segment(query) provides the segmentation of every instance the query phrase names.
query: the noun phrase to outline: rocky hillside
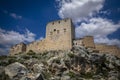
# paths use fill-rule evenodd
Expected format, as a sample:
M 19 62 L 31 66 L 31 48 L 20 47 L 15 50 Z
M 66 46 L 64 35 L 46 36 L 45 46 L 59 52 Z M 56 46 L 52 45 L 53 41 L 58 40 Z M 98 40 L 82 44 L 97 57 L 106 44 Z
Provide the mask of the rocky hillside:
M 0 80 L 120 80 L 120 58 L 117 57 L 109 54 L 97 53 L 93 53 L 90 49 L 86 49 L 83 47 L 74 47 L 72 51 L 51 51 L 43 53 L 37 54 L 36 54 L 32 51 L 28 52 L 26 55 L 20 54 L 13 57 L 11 56 L 1 56 L 0 59 Z

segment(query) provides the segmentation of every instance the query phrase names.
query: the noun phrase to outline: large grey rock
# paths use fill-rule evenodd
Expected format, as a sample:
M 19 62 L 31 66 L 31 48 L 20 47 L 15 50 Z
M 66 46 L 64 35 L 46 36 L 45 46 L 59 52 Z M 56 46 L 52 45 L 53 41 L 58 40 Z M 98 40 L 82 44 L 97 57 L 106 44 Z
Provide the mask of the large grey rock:
M 111 69 L 115 68 L 115 67 L 111 62 L 109 65 L 110 70 Z
M 120 72 L 116 71 L 110 71 L 108 74 L 108 80 L 119 80 L 120 78 Z
M 50 80 L 61 80 L 61 77 L 57 76 L 54 76 L 49 79 Z
M 43 75 L 39 73 L 39 74 L 36 75 L 36 79 L 34 80 L 44 80 L 44 79 Z
M 5 68 L 5 74 L 7 74 L 12 80 L 14 77 L 18 78 L 22 76 L 25 76 L 26 75 L 28 71 L 26 67 L 23 65 L 17 62 L 16 62 L 14 63 L 13 63 L 9 65 L 6 67 Z
M 51 65 L 55 59 L 58 59 L 58 56 L 56 56 L 51 58 L 47 61 L 48 65 Z
M 92 49 L 87 49 L 83 47 L 73 47 L 75 48 L 71 51 L 51 51 L 41 55 L 39 54 L 41 56 L 38 60 L 38 58 L 34 58 L 28 59 L 29 60 L 23 59 L 26 60 L 22 63 L 26 65 L 26 68 L 25 66 L 21 64 L 16 62 L 16 63 L 11 64 L 6 67 L 5 68 L 5 73 L 13 80 L 119 80 L 120 78 L 120 69 L 119 71 L 120 65 L 120 59 L 115 56 L 111 55 L 112 54 L 96 53 L 91 50 Z M 83 76 L 86 75 L 89 74 L 88 77 L 90 77 L 91 78 L 91 74 L 92 74 L 92 79 L 90 79 L 86 79 L 87 76 Z M 77 76 L 73 78 L 69 75 L 72 75 Z M 73 54 L 72 57 L 71 57 L 67 54 Z M 75 73 L 76 74 L 70 73 L 68 72 L 71 71 Z M 20 59 L 19 57 L 18 61 Z M 37 54 L 36 55 L 37 57 Z
M 40 73 L 45 69 L 45 65 L 44 67 L 43 63 L 39 63 L 41 64 L 34 64 L 33 67 L 33 71 L 36 73 Z
M 115 61 L 115 64 L 118 66 L 120 66 L 120 59 L 119 59 Z
M 88 57 L 89 55 L 87 49 L 86 49 L 83 47 L 74 47 L 74 48 L 73 52 L 82 57 Z
M 70 80 L 70 76 L 64 75 L 66 76 L 62 76 L 61 79 L 62 80 Z

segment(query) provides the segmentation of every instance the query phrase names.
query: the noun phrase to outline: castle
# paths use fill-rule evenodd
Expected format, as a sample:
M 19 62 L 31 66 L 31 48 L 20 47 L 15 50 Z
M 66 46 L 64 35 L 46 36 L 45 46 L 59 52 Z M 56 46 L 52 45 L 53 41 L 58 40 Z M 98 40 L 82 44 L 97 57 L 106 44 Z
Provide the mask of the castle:
M 46 35 L 45 39 L 39 41 L 35 41 L 31 43 L 26 45 L 27 44 L 22 43 L 18 44 L 15 45 L 10 48 L 10 55 L 14 55 L 18 54 L 22 52 L 23 53 L 25 53 L 31 50 L 37 53 L 48 51 L 55 50 L 64 50 L 62 51 L 70 50 L 74 47 L 72 46 L 84 46 L 86 48 L 90 48 L 94 51 L 106 53 L 110 53 L 115 55 L 120 56 L 120 49 L 116 46 L 112 45 L 100 44 L 95 44 L 94 41 L 93 36 L 86 36 L 83 38 L 79 39 L 75 39 L 75 28 L 73 24 L 71 19 L 67 18 L 68 19 L 59 20 L 51 22 L 48 23 L 46 29 Z

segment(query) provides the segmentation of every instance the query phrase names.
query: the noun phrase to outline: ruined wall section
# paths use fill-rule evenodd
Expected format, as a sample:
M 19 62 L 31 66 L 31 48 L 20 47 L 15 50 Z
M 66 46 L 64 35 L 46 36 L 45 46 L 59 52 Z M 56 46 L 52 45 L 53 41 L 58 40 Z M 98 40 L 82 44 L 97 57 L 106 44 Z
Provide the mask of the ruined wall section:
M 77 47 L 82 46 L 83 46 L 83 38 L 79 39 L 77 39 L 73 41 L 74 46 L 79 46 Z
M 97 51 L 98 49 L 100 53 L 102 53 L 106 51 L 105 48 L 106 48 L 106 44 L 102 43 L 103 44 L 95 44 L 95 48 Z
M 95 48 L 95 46 L 93 36 L 85 36 L 83 39 L 83 46 L 87 48 Z
M 100 53 L 109 53 L 120 57 L 120 50 L 117 46 L 113 45 L 100 44 L 95 44 L 96 49 L 99 50 Z
M 105 51 L 109 53 L 120 57 L 119 48 L 117 46 L 113 45 L 106 45 Z
M 27 49 L 26 52 L 29 52 L 31 50 L 37 53 L 38 53 L 42 52 L 46 50 L 46 44 L 45 46 L 46 42 L 44 38 L 43 40 L 37 41 L 35 41 L 27 45 Z
M 27 49 L 26 52 L 29 52 L 31 50 L 35 52 L 37 52 L 38 42 L 36 41 L 32 42 L 31 43 L 27 45 Z
M 10 55 L 15 55 L 20 53 L 23 52 L 23 53 L 26 52 L 26 44 L 22 43 L 18 44 L 17 44 L 10 48 Z

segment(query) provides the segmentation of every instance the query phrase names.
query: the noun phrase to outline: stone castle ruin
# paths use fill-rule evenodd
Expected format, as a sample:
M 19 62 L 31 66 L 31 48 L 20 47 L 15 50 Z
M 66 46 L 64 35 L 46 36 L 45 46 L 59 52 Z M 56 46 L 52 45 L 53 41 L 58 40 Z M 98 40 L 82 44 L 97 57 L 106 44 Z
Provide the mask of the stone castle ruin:
M 31 43 L 26 45 L 27 44 L 22 43 L 15 45 L 14 46 L 10 48 L 10 55 L 15 55 L 21 53 L 25 53 L 31 50 L 37 53 L 39 53 L 47 51 L 57 50 L 61 50 L 65 51 L 70 50 L 74 47 L 72 46 L 84 46 L 86 48 L 90 48 L 94 51 L 106 53 L 112 53 L 110 54 L 120 55 L 120 49 L 116 46 L 112 45 L 100 44 L 95 44 L 94 41 L 93 36 L 86 36 L 83 38 L 79 39 L 75 39 L 75 28 L 72 22 L 72 20 L 67 18 L 68 19 L 59 20 L 51 22 L 48 23 L 46 29 L 46 35 L 45 39 L 39 41 L 35 41 Z

